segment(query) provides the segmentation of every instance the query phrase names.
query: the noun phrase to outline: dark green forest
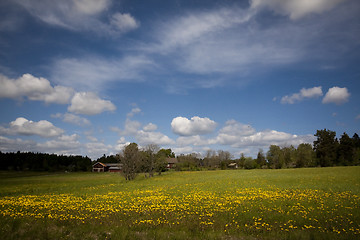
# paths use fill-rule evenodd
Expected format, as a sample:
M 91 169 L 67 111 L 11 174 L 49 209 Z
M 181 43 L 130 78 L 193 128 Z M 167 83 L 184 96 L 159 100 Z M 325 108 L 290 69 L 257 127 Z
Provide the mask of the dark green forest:
M 0 152 L 0 170 L 30 171 L 47 171 L 51 172 L 60 171 L 90 171 L 91 169 L 92 163 L 90 158 L 81 156 L 68 156 L 51 154 L 43 153 L 21 152 L 18 151 L 17 153 L 4 153 Z

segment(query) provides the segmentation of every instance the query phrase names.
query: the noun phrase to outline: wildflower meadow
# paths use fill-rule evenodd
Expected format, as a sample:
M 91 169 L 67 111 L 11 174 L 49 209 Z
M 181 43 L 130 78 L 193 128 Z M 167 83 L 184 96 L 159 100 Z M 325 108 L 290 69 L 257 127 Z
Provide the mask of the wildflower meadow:
M 133 181 L 126 181 L 117 173 L 66 173 L 46 175 L 11 173 L 0 172 L 0 231 L 2 239 L 223 239 L 360 239 L 360 167 L 336 167 L 330 168 L 288 169 L 274 170 L 238 170 L 183 172 L 168 172 L 148 180 L 140 175 Z

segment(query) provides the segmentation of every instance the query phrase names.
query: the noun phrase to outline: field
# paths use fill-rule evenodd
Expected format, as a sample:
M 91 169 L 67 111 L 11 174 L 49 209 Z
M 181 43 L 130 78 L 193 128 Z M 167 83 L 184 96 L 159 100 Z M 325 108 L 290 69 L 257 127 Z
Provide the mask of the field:
M 121 175 L 113 173 L 66 173 L 46 175 L 0 172 L 0 233 L 2 239 L 360 239 L 360 167 L 267 170 L 237 170 L 186 172 L 168 172 L 147 180 L 141 175 L 134 181 L 126 182 Z

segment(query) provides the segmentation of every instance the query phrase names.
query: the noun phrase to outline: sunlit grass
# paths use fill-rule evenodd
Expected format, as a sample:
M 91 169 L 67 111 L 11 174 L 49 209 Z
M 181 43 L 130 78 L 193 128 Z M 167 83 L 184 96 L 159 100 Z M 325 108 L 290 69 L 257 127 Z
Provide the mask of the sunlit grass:
M 332 238 L 355 239 L 360 238 L 360 186 L 359 167 L 338 168 L 234 171 L 172 172 L 150 179 L 139 178 L 131 182 L 126 182 L 117 174 L 68 174 L 20 178 L 3 178 L 0 189 L 0 220 L 3 225 L 1 230 L 6 238 L 20 237 L 25 238 L 40 238 L 46 229 L 46 236 L 53 238 L 67 231 L 67 238 L 77 238 L 81 232 L 86 231 L 85 238 L 145 238 L 177 238 L 181 236 L 189 238 L 211 238 L 216 239 L 228 236 L 243 238 L 248 237 L 275 238 Z

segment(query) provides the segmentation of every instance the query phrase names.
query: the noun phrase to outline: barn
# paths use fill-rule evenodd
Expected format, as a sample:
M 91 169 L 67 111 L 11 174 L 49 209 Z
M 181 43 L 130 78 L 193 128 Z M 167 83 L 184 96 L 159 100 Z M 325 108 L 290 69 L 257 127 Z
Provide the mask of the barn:
M 92 170 L 94 172 L 121 172 L 122 167 L 120 163 L 104 163 L 98 162 L 94 164 Z

